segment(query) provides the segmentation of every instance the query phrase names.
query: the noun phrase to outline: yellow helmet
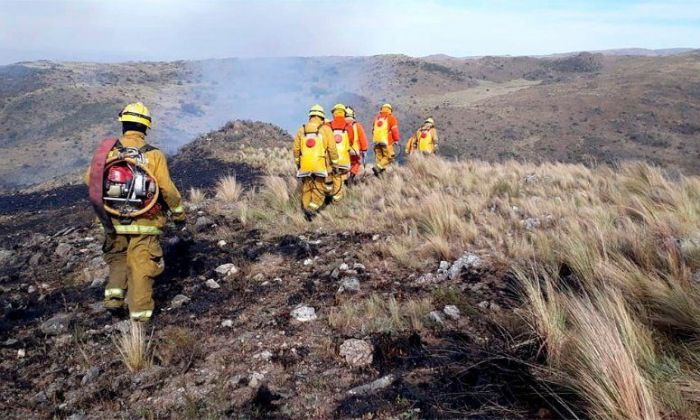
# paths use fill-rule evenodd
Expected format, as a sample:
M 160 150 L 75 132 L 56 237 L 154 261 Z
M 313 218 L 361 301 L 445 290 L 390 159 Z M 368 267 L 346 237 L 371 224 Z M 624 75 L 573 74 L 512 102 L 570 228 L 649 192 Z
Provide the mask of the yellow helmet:
M 386 103 L 382 105 L 380 109 L 383 111 L 385 109 L 386 109 L 390 112 L 394 111 L 393 110 L 392 105 L 388 103 Z
M 347 113 L 346 108 L 344 104 L 338 103 L 332 108 L 332 113 L 335 117 L 337 111 L 342 111 L 343 116 L 347 115 Z
M 138 123 L 150 128 L 152 120 L 150 112 L 144 104 L 140 102 L 136 102 L 127 105 L 119 114 L 118 120 L 121 122 L 131 122 Z
M 355 112 L 353 108 L 349 106 L 347 106 L 346 109 L 346 116 L 350 118 L 355 119 Z
M 434 125 L 434 119 L 431 117 L 430 117 L 426 119 L 424 123 L 430 123 L 428 124 Z
M 310 109 L 309 113 L 309 117 L 315 117 L 313 116 L 319 117 L 323 119 L 325 119 L 325 112 L 322 106 L 318 104 L 314 104 Z

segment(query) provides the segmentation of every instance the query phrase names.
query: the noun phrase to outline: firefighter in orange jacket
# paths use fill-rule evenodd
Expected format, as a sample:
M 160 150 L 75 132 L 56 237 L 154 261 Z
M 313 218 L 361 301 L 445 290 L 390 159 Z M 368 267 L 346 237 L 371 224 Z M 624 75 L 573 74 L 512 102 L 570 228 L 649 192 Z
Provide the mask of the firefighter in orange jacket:
M 311 221 L 317 214 L 324 204 L 326 195 L 330 192 L 327 186 L 327 181 L 336 169 L 339 161 L 339 157 L 331 128 L 325 124 L 325 111 L 320 105 L 313 105 L 309 112 L 309 121 L 299 129 L 294 138 L 293 153 L 297 170 L 297 176 L 302 182 L 302 192 L 301 197 L 304 214 L 307 220 Z
M 344 183 L 351 168 L 351 146 L 355 140 L 353 129 L 351 124 L 346 120 L 347 112 L 346 107 L 342 104 L 336 104 L 332 110 L 333 119 L 328 124 L 333 133 L 333 139 L 335 143 L 338 155 L 338 162 L 336 166 L 336 170 L 330 175 L 332 182 L 332 189 L 327 198 L 332 202 L 339 202 L 344 196 Z
M 419 152 L 426 155 L 432 155 L 437 153 L 438 143 L 438 136 L 433 117 L 429 117 L 424 122 L 420 129 L 408 140 L 406 147 L 406 154 L 410 155 L 414 152 Z
M 372 168 L 376 177 L 382 174 L 390 164 L 394 161 L 395 157 L 394 145 L 400 141 L 399 123 L 396 117 L 392 114 L 393 110 L 392 106 L 387 103 L 381 106 L 380 111 L 374 120 L 373 127 L 373 136 L 374 150 L 376 158 L 375 166 Z
M 352 183 L 355 179 L 364 163 L 368 145 L 366 135 L 362 124 L 356 120 L 355 112 L 353 108 L 348 106 L 346 108 L 347 114 L 346 121 L 352 126 L 353 140 L 350 152 L 351 166 L 350 173 L 348 176 L 348 183 Z
M 119 120 L 122 124 L 123 135 L 107 155 L 106 162 L 118 160 L 126 149 L 138 154 L 140 163 L 153 178 L 159 189 L 160 199 L 148 213 L 134 217 L 122 217 L 111 215 L 111 228 L 105 229 L 104 258 L 109 267 L 109 278 L 104 295 L 104 306 L 110 310 L 119 310 L 127 306 L 131 320 L 144 322 L 151 319 L 154 308 L 152 293 L 154 279 L 164 271 L 163 253 L 159 243 L 159 238 L 166 223 L 168 213 L 177 224 L 183 225 L 186 219 L 179 192 L 171 179 L 165 156 L 160 150 L 147 144 L 145 139 L 147 130 L 151 127 L 151 116 L 149 110 L 141 103 L 134 103 L 126 106 L 119 115 Z M 89 184 L 96 182 L 104 182 L 101 174 L 92 174 L 92 170 L 88 168 L 87 180 Z M 104 201 L 106 209 L 108 201 Z M 131 183 L 136 184 L 135 178 Z

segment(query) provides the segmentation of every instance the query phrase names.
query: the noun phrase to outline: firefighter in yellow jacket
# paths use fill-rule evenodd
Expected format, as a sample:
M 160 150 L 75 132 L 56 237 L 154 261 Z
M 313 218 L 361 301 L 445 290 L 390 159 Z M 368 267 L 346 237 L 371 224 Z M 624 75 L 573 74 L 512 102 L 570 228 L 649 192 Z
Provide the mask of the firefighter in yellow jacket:
M 374 119 L 372 132 L 373 136 L 374 149 L 376 162 L 372 169 L 375 176 L 380 176 L 395 159 L 396 155 L 394 149 L 400 140 L 399 120 L 393 114 L 393 107 L 387 103 L 381 106 L 380 111 Z
M 151 127 L 151 116 L 149 110 L 141 103 L 134 103 L 126 106 L 119 116 L 122 127 L 123 134 L 107 155 L 107 162 L 117 159 L 127 150 L 138 155 L 139 162 L 153 178 L 159 189 L 159 199 L 147 213 L 133 218 L 110 215 L 112 225 L 105 233 L 105 241 L 103 246 L 104 258 L 108 265 L 110 272 L 104 295 L 104 304 L 107 309 L 114 310 L 128 307 L 130 318 L 137 321 L 148 321 L 152 316 L 154 308 L 152 293 L 154 279 L 164 271 L 163 253 L 159 241 L 168 216 L 182 228 L 186 219 L 181 200 L 181 195 L 171 179 L 165 156 L 160 150 L 147 144 L 145 139 L 147 130 Z M 88 183 L 103 182 L 101 174 L 94 174 L 95 160 L 88 171 Z M 122 176 L 116 171 L 113 176 Z
M 320 105 L 313 105 L 309 112 L 309 121 L 298 130 L 294 139 L 293 153 L 297 170 L 297 176 L 302 182 L 302 208 L 308 221 L 313 219 L 324 204 L 326 195 L 332 194 L 332 180 L 331 176 L 337 169 L 339 162 L 339 157 L 331 128 L 325 122 L 325 111 Z
M 429 117 L 424 122 L 420 129 L 418 129 L 414 135 L 408 140 L 405 151 L 406 151 L 407 156 L 415 152 L 419 152 L 426 155 L 432 155 L 437 153 L 438 140 L 438 136 L 433 117 Z
M 329 195 L 330 202 L 339 202 L 344 196 L 344 183 L 351 168 L 351 146 L 355 140 L 352 125 L 346 120 L 347 112 L 345 105 L 341 104 L 336 104 L 332 110 L 333 119 L 327 124 L 331 129 L 333 134 L 333 138 L 338 154 L 338 162 L 335 170 L 330 176 L 332 180 L 332 191 Z

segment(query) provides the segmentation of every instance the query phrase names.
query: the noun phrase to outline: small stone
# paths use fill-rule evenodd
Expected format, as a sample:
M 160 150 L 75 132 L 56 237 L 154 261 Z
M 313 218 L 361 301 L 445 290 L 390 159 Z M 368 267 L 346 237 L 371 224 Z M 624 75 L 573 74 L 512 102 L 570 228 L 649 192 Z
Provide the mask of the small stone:
M 214 224 L 214 222 L 209 218 L 205 216 L 201 216 L 196 219 L 196 221 L 194 225 L 194 230 L 197 232 L 201 232 L 206 230 Z
M 102 277 L 100 278 L 94 278 L 91 283 L 89 287 L 92 288 L 99 288 L 103 286 L 106 282 L 106 278 Z
M 360 283 L 358 278 L 354 277 L 345 277 L 341 282 L 341 284 L 338 290 L 338 293 L 349 292 L 360 292 Z
M 700 283 L 700 271 L 698 271 L 694 273 L 693 277 L 693 281 L 697 283 Z
M 9 338 L 1 344 L 4 346 L 9 347 L 14 345 L 18 343 L 18 340 L 13 338 Z
M 219 266 L 214 270 L 219 276 L 224 277 L 229 277 L 234 275 L 238 273 L 240 271 L 239 270 L 235 265 L 231 263 L 227 263 Z
M 368 342 L 363 340 L 353 339 L 348 339 L 340 346 L 339 351 L 340 356 L 344 357 L 347 364 L 353 367 L 361 367 L 370 365 L 373 361 L 373 355 L 374 347 Z
M 304 266 L 308 266 L 312 264 L 313 264 L 313 260 L 310 258 L 308 258 L 304 260 L 303 263 Z
M 354 263 L 353 265 L 353 269 L 359 271 L 359 272 L 363 272 L 367 270 L 366 269 L 365 265 L 364 265 L 360 263 Z
M 282 278 L 278 277 L 275 277 L 273 280 L 273 282 L 277 283 L 281 283 L 283 282 Z
M 378 234 L 376 234 L 372 236 L 372 241 L 378 241 L 380 239 L 380 235 Z
M 54 252 L 54 254 L 64 260 L 70 257 L 70 256 L 73 252 L 73 247 L 70 245 L 66 243 L 60 243 L 56 248 Z
M 253 372 L 250 377 L 248 384 L 249 388 L 258 388 L 263 380 L 264 380 L 264 376 L 262 373 L 254 372 Z
M 309 306 L 301 306 L 291 311 L 290 315 L 298 321 L 302 322 L 306 322 L 316 320 L 317 316 L 314 308 Z
M 73 319 L 73 315 L 66 313 L 60 313 L 46 321 L 41 324 L 39 328 L 41 332 L 47 335 L 58 335 L 68 331 L 69 326 Z
M 217 245 L 221 248 L 225 247 L 227 244 L 228 243 L 224 240 L 219 240 L 217 243 Z
M 450 267 L 450 263 L 447 261 L 440 261 L 438 271 L 438 273 L 445 273 Z
M 464 255 L 454 262 L 450 268 L 448 272 L 448 276 L 450 280 L 454 280 L 461 274 L 463 270 L 467 270 L 477 268 L 481 265 L 481 258 L 477 255 L 468 253 Z
M 26 357 L 26 350 L 24 349 L 18 349 L 17 354 L 17 358 L 22 358 Z
M 172 299 L 170 307 L 173 309 L 179 308 L 185 304 L 190 301 L 190 298 L 182 294 L 178 294 Z
M 526 218 L 522 223 L 526 230 L 533 230 L 540 227 L 541 223 L 539 219 L 537 218 Z
M 31 285 L 27 288 L 27 293 L 31 294 L 32 293 L 36 292 L 36 290 L 37 290 L 35 286 Z
M 331 272 L 330 277 L 335 280 L 336 280 L 339 278 L 340 274 L 340 270 L 337 268 L 336 268 Z
M 501 306 L 494 302 L 492 302 L 489 304 L 489 308 L 492 310 L 496 311 L 500 311 L 501 310 Z
M 219 289 L 220 287 L 220 285 L 213 279 L 207 279 L 205 283 L 206 286 L 211 289 Z
M 342 271 L 346 271 L 350 268 L 349 267 L 347 263 L 343 263 L 339 265 L 338 270 Z
M 483 301 L 479 303 L 478 306 L 483 309 L 487 309 L 489 306 L 489 302 L 487 301 Z
M 43 259 L 43 255 L 39 252 L 37 252 L 31 256 L 29 260 L 29 265 L 32 266 L 38 266 L 42 259 Z
M 438 326 L 442 326 L 444 325 L 444 321 L 440 312 L 436 311 L 431 311 L 428 315 L 428 319 L 434 324 Z
M 271 351 L 266 350 L 254 356 L 255 358 L 259 358 L 263 360 L 268 361 L 272 358 L 273 355 Z
M 223 321 L 222 320 L 221 325 L 222 327 L 231 328 L 233 327 L 233 322 L 231 319 L 227 319 Z
M 14 257 L 14 253 L 10 250 L 0 249 L 0 266 L 4 266 L 7 265 L 11 262 Z
M 363 395 L 367 395 L 388 387 L 397 379 L 393 374 L 390 374 L 385 376 L 370 383 L 353 388 L 346 392 L 353 396 Z
M 446 305 L 443 309 L 443 311 L 447 317 L 448 317 L 453 320 L 458 320 L 461 316 L 460 310 L 454 305 Z
M 83 377 L 81 381 L 81 385 L 86 385 L 94 380 L 99 376 L 100 370 L 98 367 L 90 367 Z
M 265 277 L 264 274 L 261 273 L 257 273 L 253 278 L 254 281 L 259 282 L 260 282 L 264 281 Z

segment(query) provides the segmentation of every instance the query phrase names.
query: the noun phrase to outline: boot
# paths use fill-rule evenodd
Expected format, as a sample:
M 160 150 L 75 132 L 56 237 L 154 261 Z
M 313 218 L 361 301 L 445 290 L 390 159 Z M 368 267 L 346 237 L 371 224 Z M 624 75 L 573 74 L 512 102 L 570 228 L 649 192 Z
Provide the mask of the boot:
M 315 218 L 317 214 L 315 212 L 308 210 L 304 210 L 304 216 L 307 221 L 310 222 Z

